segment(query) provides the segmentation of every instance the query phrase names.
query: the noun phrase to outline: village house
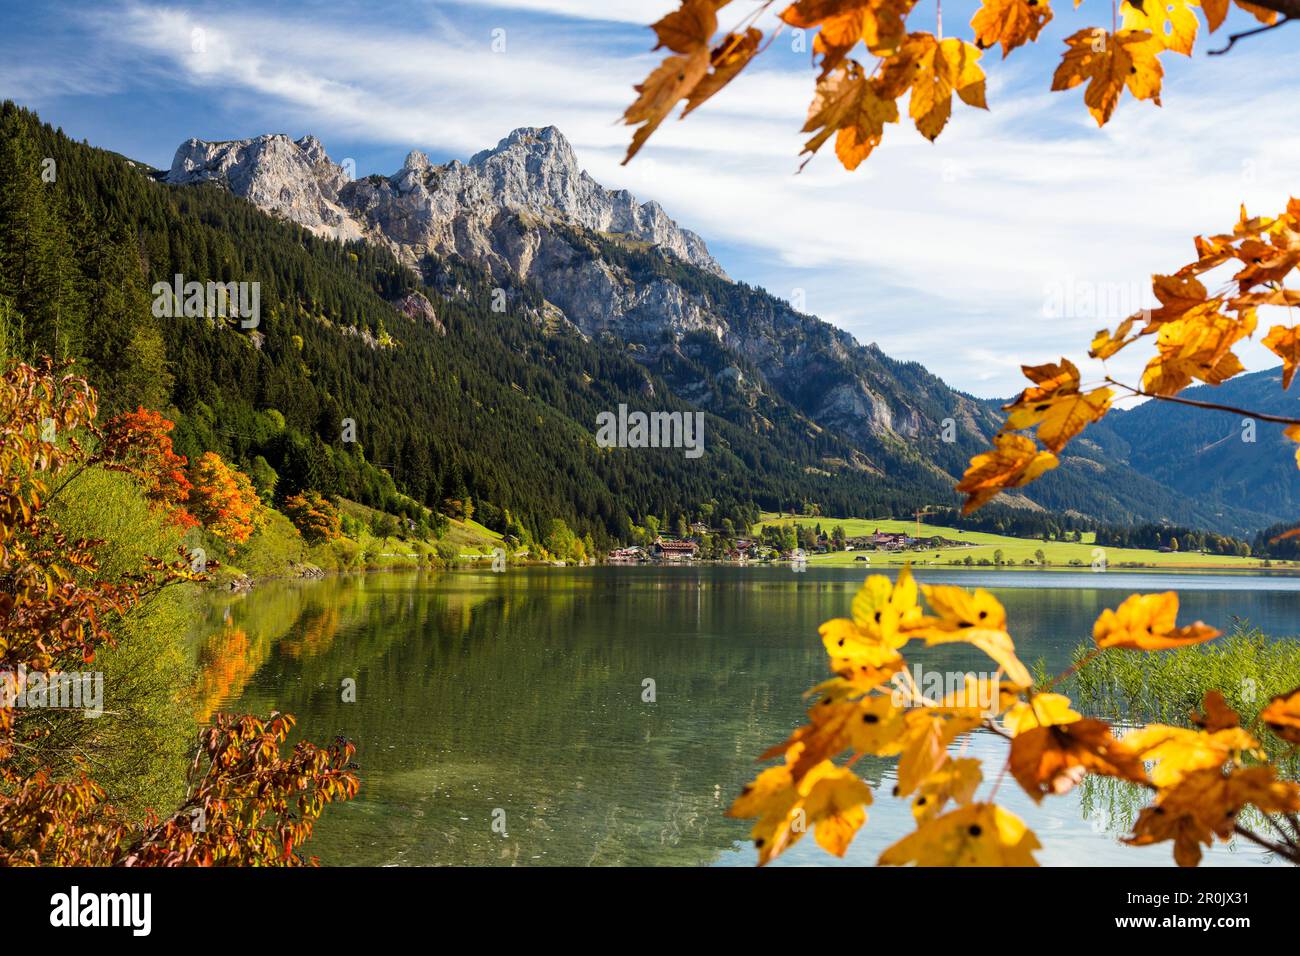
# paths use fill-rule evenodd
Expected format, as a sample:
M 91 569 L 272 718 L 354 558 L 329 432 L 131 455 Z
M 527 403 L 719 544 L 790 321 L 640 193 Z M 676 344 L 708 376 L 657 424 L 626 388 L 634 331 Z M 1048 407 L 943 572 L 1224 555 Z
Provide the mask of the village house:
M 652 553 L 656 558 L 666 561 L 691 560 L 698 554 L 699 546 L 695 541 L 687 540 L 668 540 L 660 536 L 655 539 L 652 548 Z
M 877 549 L 886 550 L 897 550 L 914 543 L 912 538 L 904 533 L 896 533 L 882 532 L 877 528 L 869 540 Z

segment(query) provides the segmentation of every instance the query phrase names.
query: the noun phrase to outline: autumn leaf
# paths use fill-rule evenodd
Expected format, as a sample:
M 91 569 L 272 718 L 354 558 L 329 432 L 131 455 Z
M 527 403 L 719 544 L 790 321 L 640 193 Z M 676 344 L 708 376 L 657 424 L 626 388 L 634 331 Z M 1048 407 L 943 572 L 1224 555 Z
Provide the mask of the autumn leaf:
M 1193 9 L 1197 4 L 1196 0 L 1124 0 L 1121 7 L 1123 26 L 1127 29 L 1149 32 L 1168 49 L 1190 56 L 1199 28 L 1199 21 Z
M 1236 711 L 1232 710 L 1219 690 L 1209 690 L 1204 696 L 1201 710 L 1192 712 L 1189 717 L 1196 726 L 1211 733 L 1239 726 L 1240 718 Z
M 910 633 L 924 638 L 928 645 L 957 642 L 969 643 L 983 651 L 999 664 L 1010 681 L 1019 686 L 1027 686 L 1033 683 L 1031 675 L 1015 654 L 1013 641 L 1006 630 L 1006 616 L 1004 608 L 987 590 L 979 589 L 972 593 L 956 586 L 940 585 L 922 585 L 926 600 L 939 617 L 928 617 Z
M 1023 436 L 1011 434 L 1000 434 L 994 438 L 995 449 L 973 457 L 956 490 L 969 496 L 963 506 L 963 515 L 972 512 L 1004 490 L 1024 486 L 1060 463 L 1054 454 L 1039 450 L 1032 440 Z
M 1164 324 L 1186 319 L 1199 319 L 1215 314 L 1222 304 L 1223 299 L 1210 296 L 1202 283 L 1193 276 L 1180 274 L 1171 275 L 1152 275 L 1152 289 L 1161 305 L 1147 315 L 1147 331 L 1155 331 Z
M 1077 366 L 1063 357 L 1060 364 L 1053 363 L 1037 366 L 1022 366 L 1023 373 L 1037 385 L 1023 391 L 1015 401 L 1002 407 L 1009 413 L 1003 430 L 1016 431 L 1037 426 L 1037 436 L 1050 451 L 1058 454 L 1068 442 L 1088 425 L 1103 418 L 1111 405 L 1112 391 L 1105 386 L 1086 393 L 1079 390 L 1080 378 Z
M 1159 107 L 1163 71 L 1156 57 L 1164 46 L 1147 31 L 1122 30 L 1114 35 L 1097 28 L 1085 28 L 1066 39 L 1067 49 L 1053 77 L 1052 91 L 1069 90 L 1087 81 L 1084 99 L 1087 107 L 1099 126 L 1103 126 L 1111 117 L 1125 86 L 1136 99 L 1151 100 Z
M 976 45 L 983 50 L 1001 42 L 1004 60 L 1012 50 L 1028 42 L 1037 40 L 1040 31 L 1054 16 L 1046 0 L 984 0 L 983 4 L 973 17 L 970 24 L 976 35 Z
M 1272 326 L 1267 336 L 1261 341 L 1264 346 L 1279 356 L 1283 361 L 1283 388 L 1287 389 L 1293 380 L 1300 357 L 1300 327 L 1279 326 Z
M 878 860 L 880 865 L 901 866 L 911 864 L 918 866 L 1037 866 L 1032 853 L 1042 845 L 1019 818 L 998 806 L 986 803 L 968 805 L 921 823 L 916 831 L 900 840 L 884 851 Z
M 736 76 L 758 51 L 762 33 L 750 27 L 743 35 L 729 34 L 711 51 L 708 44 L 717 28 L 716 12 L 728 0 L 682 0 L 681 7 L 652 25 L 658 39 L 655 49 L 667 48 L 674 54 L 665 58 L 643 83 L 634 87 L 639 97 L 623 114 L 623 123 L 638 126 L 622 164 L 626 164 L 633 158 L 678 102 L 685 99 L 682 116 L 687 115 L 715 94 Z
M 897 752 L 898 744 L 907 730 L 903 711 L 894 707 L 889 697 L 876 695 L 854 700 L 838 700 L 832 696 L 824 697 L 808 711 L 809 723 L 796 729 L 790 737 L 761 754 L 758 760 L 766 760 L 784 753 L 793 779 L 798 781 L 815 766 L 851 748 L 858 753 L 884 754 Z
M 943 766 L 947 758 L 946 748 L 959 736 L 983 724 L 983 713 L 977 708 L 954 709 L 950 708 L 921 707 L 904 711 L 904 731 L 893 744 L 882 752 L 887 755 L 895 753 L 899 754 L 896 795 L 902 796 L 912 793 L 921 782 Z
M 957 38 L 937 39 L 930 33 L 914 33 L 909 35 L 896 54 L 885 60 L 881 74 L 882 96 L 899 96 L 910 88 L 909 113 L 920 133 L 933 142 L 950 119 L 953 93 L 969 105 L 987 110 L 984 73 L 977 63 L 983 52 L 976 47 Z
M 1199 644 L 1219 636 L 1219 631 L 1199 621 L 1181 628 L 1175 626 L 1179 602 L 1177 592 L 1170 591 L 1158 594 L 1131 595 L 1115 610 L 1105 609 L 1094 624 L 1093 635 L 1097 647 L 1103 649 L 1114 647 L 1138 650 L 1161 650 Z
M 786 23 L 799 29 L 820 28 L 814 40 L 814 53 L 821 56 L 821 76 L 825 75 L 841 64 L 857 43 L 862 42 L 870 52 L 878 54 L 896 49 L 905 36 L 905 20 L 916 0 L 800 0 L 781 11 L 780 18 Z
M 895 97 L 881 97 L 878 82 L 865 77 L 859 64 L 850 61 L 847 65 L 819 80 L 803 131 L 817 133 L 804 144 L 803 154 L 814 154 L 832 134 L 836 137 L 836 154 L 845 169 L 854 170 L 881 142 L 885 123 L 898 123 L 899 115 Z
M 1155 765 L 1150 774 L 1151 781 L 1158 787 L 1166 787 L 1175 783 L 1188 773 L 1211 768 L 1220 768 L 1237 753 L 1257 749 L 1258 743 L 1246 730 L 1233 726 L 1213 732 L 1154 724 L 1128 732 L 1123 739 L 1125 746 L 1139 754 L 1144 761 L 1154 761 Z
M 682 0 L 680 8 L 666 15 L 652 25 L 658 41 L 654 49 L 665 48 L 677 54 L 692 54 L 705 46 L 717 28 L 717 12 L 728 0 Z
M 1140 756 L 1112 735 L 1108 724 L 1089 718 L 1023 731 L 1012 739 L 1009 768 L 1013 776 L 1037 803 L 1047 794 L 1062 794 L 1073 788 L 1087 772 L 1138 782 L 1146 782 L 1147 778 Z
M 1300 745 L 1300 687 L 1273 698 L 1270 702 L 1259 714 L 1259 718 L 1275 735 L 1292 744 Z
M 1013 705 L 1003 717 L 1003 725 L 1012 736 L 1040 727 L 1071 723 L 1080 719 L 1082 715 L 1072 709 L 1070 699 L 1062 694 L 1048 693 L 1033 694 L 1031 702 L 1020 701 Z
M 946 761 L 944 765 L 921 781 L 918 791 L 912 802 L 913 817 L 920 823 L 937 816 L 950 800 L 962 805 L 969 803 L 982 780 L 981 762 L 974 758 L 965 757 Z
M 691 91 L 681 115 L 683 119 L 729 83 L 750 61 L 757 54 L 762 37 L 761 31 L 750 27 L 743 35 L 727 34 L 710 54 L 710 70 Z
M 678 101 L 689 97 L 709 69 L 709 52 L 702 48 L 688 55 L 677 55 L 666 58 L 643 83 L 634 87 L 639 97 L 626 111 L 623 118 L 625 124 L 638 126 L 623 162 L 624 165 L 632 159 L 662 122 Z
M 1089 353 L 1090 357 L 1103 360 L 1109 358 L 1134 341 L 1138 336 L 1129 334 L 1136 320 L 1135 316 L 1131 316 L 1119 324 L 1113 333 L 1106 329 L 1102 329 L 1097 332 L 1091 344 Z
M 1181 867 L 1196 866 L 1201 858 L 1201 846 L 1211 846 L 1215 836 L 1227 841 L 1235 831 L 1238 815 L 1245 806 L 1252 805 L 1265 813 L 1288 813 L 1300 809 L 1300 786 L 1292 782 L 1277 780 L 1272 766 L 1255 766 L 1246 768 L 1234 768 L 1228 775 L 1216 768 L 1191 772 L 1169 788 L 1161 791 L 1153 805 L 1142 810 L 1135 824 L 1133 834 L 1124 842 L 1139 847 L 1173 839 L 1175 860 Z
M 1250 3 L 1243 0 L 1233 0 L 1237 7 L 1253 16 L 1262 24 L 1269 25 L 1276 23 L 1279 15 L 1277 11 L 1273 10 Z
M 815 828 L 817 842 L 830 852 L 842 856 L 853 836 L 867 818 L 863 806 L 872 803 L 871 788 L 848 769 L 824 760 L 797 782 L 790 774 L 788 767 L 774 767 L 762 772 L 756 780 L 745 788 L 727 812 L 727 816 L 743 818 L 759 817 L 751 833 L 759 853 L 759 864 L 763 865 L 800 840 L 810 826 Z
M 1214 32 L 1221 26 L 1227 16 L 1231 0 L 1201 0 L 1200 5 L 1205 13 L 1210 31 Z
M 846 677 L 859 667 L 879 668 L 890 666 L 899 656 L 896 651 L 912 637 L 908 630 L 921 622 L 923 614 L 918 602 L 918 590 L 909 568 L 904 567 L 895 584 L 885 575 L 870 575 L 856 594 L 851 605 L 851 619 L 833 619 L 822 624 L 819 630 L 825 647 L 831 658 L 831 670 Z

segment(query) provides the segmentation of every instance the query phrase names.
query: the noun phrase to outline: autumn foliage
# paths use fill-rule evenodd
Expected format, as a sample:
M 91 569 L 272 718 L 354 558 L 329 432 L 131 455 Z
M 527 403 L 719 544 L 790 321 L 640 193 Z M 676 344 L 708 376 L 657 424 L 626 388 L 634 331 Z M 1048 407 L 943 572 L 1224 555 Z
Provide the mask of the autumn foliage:
M 1196 865 L 1204 847 L 1238 835 L 1300 863 L 1300 785 L 1280 779 L 1264 755 L 1258 733 L 1271 733 L 1292 744 L 1300 740 L 1300 688 L 1272 701 L 1259 716 L 1259 728 L 1245 728 L 1217 691 L 1207 694 L 1201 711 L 1191 715 L 1191 728 L 1152 723 L 1118 736 L 1107 722 L 1082 716 L 1065 695 L 1035 685 L 1016 653 L 1003 606 L 987 591 L 916 583 L 906 568 L 895 583 L 880 575 L 869 577 L 852 602 L 851 617 L 828 621 L 820 628 L 833 676 L 809 691 L 808 722 L 759 758 L 782 758 L 743 789 L 727 814 L 757 820 L 751 832 L 762 865 L 812 831 L 821 847 L 841 857 L 862 825 L 876 794 L 850 767 L 863 754 L 897 759 L 895 797 L 909 799 L 917 829 L 880 853 L 880 865 L 961 866 L 1032 866 L 1041 843 L 1020 818 L 994 802 L 994 793 L 1008 775 L 1036 802 L 1070 792 L 1088 775 L 1116 778 L 1147 789 L 1154 795 L 1125 841 L 1136 846 L 1170 841 L 1178 864 Z M 1158 651 L 1212 640 L 1219 633 L 1199 622 L 1178 626 L 1176 593 L 1135 595 L 1097 618 L 1092 654 Z M 984 651 L 998 666 L 993 679 L 967 675 L 964 686 L 937 700 L 925 697 L 910 674 L 902 650 L 911 643 L 965 643 Z M 1006 756 L 995 774 L 988 774 L 979 759 L 949 752 L 976 730 L 995 734 L 1007 740 Z M 1262 835 L 1240 821 L 1247 806 L 1267 815 L 1275 829 Z
M 1016 654 L 1003 607 L 986 591 L 916 584 L 905 569 L 895 584 L 882 576 L 870 577 L 853 602 L 851 618 L 831 620 L 820 628 L 834 677 L 813 689 L 809 723 L 761 757 L 784 757 L 747 787 L 728 812 L 759 819 L 752 832 L 763 864 L 813 828 L 819 843 L 840 856 L 864 821 L 873 794 L 855 774 L 833 760 L 845 752 L 897 757 L 898 796 L 912 798 L 917 830 L 880 854 L 881 864 L 956 865 L 1029 865 L 1040 843 L 1016 816 L 976 794 L 986 779 L 978 760 L 948 753 L 964 736 L 980 728 L 1008 740 L 1006 759 L 991 789 L 1007 774 L 1036 801 L 1069 792 L 1088 775 L 1115 778 L 1150 790 L 1154 799 L 1140 814 L 1126 842 L 1138 846 L 1171 841 L 1179 865 L 1196 866 L 1206 846 L 1238 836 L 1300 864 L 1300 785 L 1279 778 L 1260 741 L 1266 733 L 1284 744 L 1300 745 L 1300 687 L 1273 699 L 1247 728 L 1217 690 L 1209 692 L 1187 727 L 1150 724 L 1118 736 L 1106 722 L 1082 716 L 1052 684 L 1036 687 Z M 1103 361 L 1143 340 L 1153 346 L 1139 385 L 1126 385 L 1111 377 L 1089 385 L 1071 360 L 1023 368 L 1030 385 L 1012 403 L 992 449 L 974 457 L 957 487 L 972 512 L 1004 490 L 1021 487 L 1059 464 L 1057 457 L 1071 440 L 1109 412 L 1115 391 L 1250 416 L 1247 410 L 1181 398 L 1177 392 L 1196 381 L 1216 386 L 1245 370 L 1232 348 L 1257 331 L 1259 308 L 1300 305 L 1300 293 L 1284 284 L 1300 263 L 1300 200 L 1293 199 L 1280 217 L 1250 217 L 1244 210 L 1231 232 L 1195 239 L 1196 258 L 1171 274 L 1153 276 L 1153 292 L 1160 305 L 1096 333 L 1089 356 Z M 1093 631 L 1094 650 L 1074 670 L 1103 653 L 1148 653 L 1196 645 L 1219 636 L 1202 622 L 1178 625 L 1178 596 L 1171 593 L 1134 595 L 1098 616 Z M 901 650 L 911 642 L 967 642 L 995 660 L 1001 678 L 994 687 L 968 675 L 966 689 L 939 701 L 925 698 L 909 676 Z M 1272 325 L 1262 343 L 1283 360 L 1283 388 L 1289 387 L 1300 359 L 1299 326 Z M 1265 817 L 1271 829 L 1261 833 L 1242 823 L 1241 812 L 1249 806 Z M 1300 420 L 1255 416 L 1287 424 L 1286 436 L 1300 443 Z M 1212 291 L 1200 277 L 1220 269 L 1227 273 Z
M 57 779 L 49 769 L 19 770 L 16 755 L 50 732 L 41 712 L 15 708 L 9 699 L 0 701 L 0 865 L 149 865 L 226 864 L 291 865 L 306 862 L 297 852 L 324 805 L 353 796 L 358 784 L 350 768 L 351 746 L 341 741 L 323 749 L 301 741 L 286 758 L 281 753 L 293 719 L 274 713 L 269 720 L 218 715 L 201 734 L 184 805 L 170 813 L 133 824 L 108 804 L 86 761 L 75 779 Z M 201 579 L 183 555 L 169 562 L 155 557 L 118 580 L 103 578 L 97 553 L 103 542 L 73 539 L 62 530 L 47 509 L 79 472 L 95 466 L 136 474 L 147 493 L 160 494 L 155 478 L 173 470 L 163 428 L 151 413 L 141 411 L 96 430 L 96 395 L 83 379 L 59 372 L 47 361 L 38 367 L 18 363 L 0 376 L 0 670 L 14 675 L 54 669 L 66 671 L 94 660 L 98 648 L 113 644 L 114 624 L 165 588 Z
M 1195 258 L 1171 273 L 1152 276 L 1152 293 L 1159 306 L 1127 316 L 1116 328 L 1097 331 L 1088 356 L 1102 362 L 1140 343 L 1148 343 L 1150 353 L 1138 384 L 1125 384 L 1106 374 L 1104 380 L 1084 384 L 1079 368 L 1065 357 L 1058 363 L 1022 367 L 1032 385 L 1004 409 L 1008 415 L 992 449 L 973 458 L 957 489 L 966 494 L 965 512 L 975 510 L 1001 491 L 1025 485 L 1059 464 L 1058 456 L 1070 441 L 1107 414 L 1118 389 L 1125 395 L 1202 407 L 1286 425 L 1285 436 L 1300 444 L 1300 421 L 1182 397 L 1178 393 L 1194 383 L 1218 385 L 1245 371 L 1233 348 L 1258 332 L 1261 308 L 1289 308 L 1300 303 L 1300 289 L 1286 284 L 1300 265 L 1300 199 L 1293 198 L 1278 217 L 1250 217 L 1244 208 L 1231 232 L 1195 237 Z M 1283 361 L 1282 388 L 1289 388 L 1300 360 L 1300 325 L 1272 324 L 1260 342 Z M 1208 288 L 1203 277 L 1213 273 L 1222 277 L 1217 287 Z M 1042 448 L 1024 433 L 1033 431 Z
M 252 534 L 264 525 L 266 519 L 265 510 L 248 476 L 230 465 L 214 452 L 206 452 L 194 463 L 190 475 L 193 485 L 190 495 L 192 512 L 209 532 L 230 544 L 240 544 L 247 541 Z
M 1000 45 L 1002 59 L 1023 45 L 1037 41 L 1054 16 L 1048 0 L 983 0 L 969 23 L 969 39 L 942 36 L 942 0 L 922 15 L 939 23 L 938 34 L 910 29 L 909 21 L 925 4 L 912 0 L 799 0 L 779 8 L 779 25 L 766 36 L 755 25 L 775 1 L 766 0 L 740 15 L 729 29 L 719 30 L 719 13 L 731 0 L 681 0 L 680 7 L 653 24 L 658 48 L 670 53 L 636 89 L 637 98 L 624 114 L 624 123 L 636 126 L 624 163 L 632 158 L 680 101 L 684 118 L 735 79 L 784 30 L 815 31 L 810 48 L 818 76 L 803 132 L 811 134 L 803 149 L 810 157 L 833 137 L 836 155 L 845 169 L 855 169 L 881 143 L 887 126 L 901 122 L 903 96 L 907 97 L 906 115 L 924 137 L 935 141 L 952 117 L 954 93 L 965 105 L 987 110 L 983 54 Z M 1054 92 L 1084 87 L 1084 105 L 1100 127 L 1110 119 L 1124 93 L 1159 106 L 1164 72 L 1159 58 L 1169 54 L 1191 56 L 1200 30 L 1199 9 L 1210 33 L 1220 29 L 1233 5 L 1263 29 L 1288 22 L 1278 11 L 1296 8 L 1293 0 L 1158 0 L 1111 0 L 1107 26 L 1088 27 L 1062 39 L 1066 47 L 1049 85 Z
M 106 466 L 115 470 L 126 471 L 139 479 L 150 502 L 165 512 L 173 523 L 183 529 L 196 526 L 198 521 L 186 508 L 192 486 L 186 474 L 187 458 L 175 453 L 169 435 L 175 425 L 159 413 L 140 407 L 135 411 L 119 414 L 104 424 L 102 431 Z
M 314 543 L 336 539 L 342 535 L 342 525 L 341 516 L 337 507 L 317 491 L 307 490 L 300 494 L 286 498 L 281 509 L 294 525 L 306 541 Z

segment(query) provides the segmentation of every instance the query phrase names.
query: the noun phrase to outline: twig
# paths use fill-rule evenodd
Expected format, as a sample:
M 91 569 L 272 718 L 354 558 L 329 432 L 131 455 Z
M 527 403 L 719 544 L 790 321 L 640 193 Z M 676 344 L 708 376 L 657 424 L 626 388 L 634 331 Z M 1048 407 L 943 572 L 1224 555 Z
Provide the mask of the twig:
M 1208 51 L 1210 55 L 1222 55 L 1231 50 L 1237 41 L 1243 39 L 1276 29 L 1290 22 L 1295 18 L 1284 16 L 1276 22 L 1229 36 L 1227 45 L 1220 49 Z
M 1300 425 L 1300 419 L 1273 415 L 1257 412 L 1230 405 L 1195 400 L 1174 396 L 1161 395 L 1148 392 L 1120 382 L 1107 375 L 1105 382 L 1127 390 L 1135 396 L 1150 398 L 1201 408 L 1223 411 L 1263 421 L 1289 425 Z

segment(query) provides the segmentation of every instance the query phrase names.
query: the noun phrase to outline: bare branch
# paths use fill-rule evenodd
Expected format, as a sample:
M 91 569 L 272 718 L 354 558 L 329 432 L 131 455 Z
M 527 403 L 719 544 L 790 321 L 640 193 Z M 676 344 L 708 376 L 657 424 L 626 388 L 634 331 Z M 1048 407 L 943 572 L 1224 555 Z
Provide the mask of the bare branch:
M 1300 419 L 1273 415 L 1224 404 L 1194 400 L 1171 395 L 1162 395 L 1148 392 L 1118 381 L 1108 376 L 1104 381 L 1127 390 L 1135 396 L 1143 397 L 1201 408 L 1217 410 L 1240 415 L 1246 417 L 1274 423 L 1289 425 L 1300 425 Z
M 1227 45 L 1220 49 L 1209 51 L 1209 55 L 1223 55 L 1233 48 L 1237 41 L 1243 39 L 1273 30 L 1293 21 L 1293 17 L 1284 15 L 1282 18 L 1270 24 L 1229 36 Z

